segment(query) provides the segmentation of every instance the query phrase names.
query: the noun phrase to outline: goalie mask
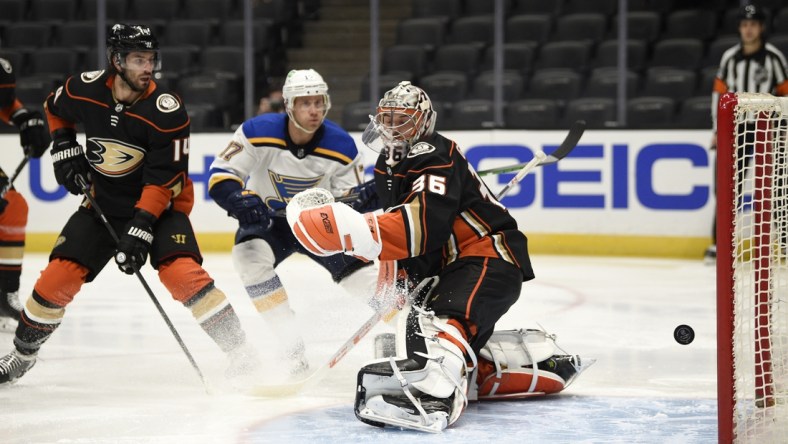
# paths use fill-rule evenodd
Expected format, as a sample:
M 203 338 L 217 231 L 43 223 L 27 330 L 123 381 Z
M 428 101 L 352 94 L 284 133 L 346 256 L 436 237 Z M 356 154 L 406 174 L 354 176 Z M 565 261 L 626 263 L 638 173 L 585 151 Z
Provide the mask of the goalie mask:
M 317 130 L 309 130 L 303 127 L 295 118 L 293 112 L 295 105 L 296 98 L 301 97 L 318 96 L 322 96 L 323 100 L 323 112 L 321 123 L 325 118 L 331 106 L 330 97 L 328 93 L 328 86 L 319 73 L 312 69 L 307 69 L 303 70 L 291 70 L 287 76 L 282 91 L 285 110 L 290 120 L 295 124 L 298 129 L 308 133 L 313 133 Z
M 428 136 L 434 132 L 436 113 L 425 91 L 404 80 L 392 89 L 386 92 L 378 105 L 375 117 L 370 116 L 370 121 L 362 136 L 362 141 L 372 150 L 385 156 L 387 165 L 394 166 L 406 156 L 411 146 L 424 136 Z

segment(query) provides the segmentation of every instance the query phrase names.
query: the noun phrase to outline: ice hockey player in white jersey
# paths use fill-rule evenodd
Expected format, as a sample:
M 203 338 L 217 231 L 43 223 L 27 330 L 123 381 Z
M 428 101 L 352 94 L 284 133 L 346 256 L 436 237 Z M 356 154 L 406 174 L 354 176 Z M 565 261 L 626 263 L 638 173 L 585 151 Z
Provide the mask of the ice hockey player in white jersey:
M 235 267 L 256 309 L 276 331 L 285 356 L 290 360 L 290 373 L 295 374 L 306 371 L 309 367 L 304 345 L 284 288 L 276 272 L 276 267 L 294 252 L 305 253 L 330 272 L 332 278 L 351 294 L 360 296 L 373 294 L 377 280 L 377 270 L 371 263 L 340 254 L 328 257 L 319 257 L 306 251 L 294 237 L 284 215 L 284 209 L 291 197 L 300 191 L 314 187 L 326 188 L 336 197 L 358 195 L 353 207 L 360 211 L 371 211 L 377 208 L 377 196 L 371 183 L 364 185 L 362 159 L 351 136 L 339 126 L 325 117 L 331 106 L 327 83 L 314 69 L 290 70 L 283 87 L 286 113 L 270 113 L 259 115 L 244 122 L 235 133 L 225 149 L 218 154 L 210 169 L 209 195 L 239 223 L 232 253 Z

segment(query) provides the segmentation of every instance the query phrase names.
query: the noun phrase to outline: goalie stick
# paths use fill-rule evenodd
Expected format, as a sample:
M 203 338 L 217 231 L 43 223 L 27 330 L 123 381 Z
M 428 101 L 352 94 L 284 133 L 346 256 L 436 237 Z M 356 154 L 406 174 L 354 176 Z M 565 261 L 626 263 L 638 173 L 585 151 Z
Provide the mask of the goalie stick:
M 360 342 L 373 327 L 391 311 L 395 309 L 393 304 L 386 308 L 376 310 L 371 317 L 352 334 L 329 359 L 327 363 L 308 376 L 300 380 L 278 384 L 257 386 L 252 389 L 252 395 L 267 397 L 277 397 L 294 395 L 306 388 L 311 387 L 321 380 L 325 374 L 339 362 L 356 344 Z M 380 263 L 381 270 L 379 280 L 379 293 L 392 290 L 396 283 L 396 265 L 394 261 L 385 261 Z M 414 291 L 419 291 L 428 281 L 424 280 Z
M 571 126 L 569 131 L 564 140 L 556 150 L 537 163 L 537 166 L 549 165 L 558 162 L 572 152 L 581 138 L 586 128 L 586 122 L 582 120 L 578 120 Z M 528 162 L 519 164 L 477 171 L 477 174 L 481 176 L 506 173 L 518 171 L 528 165 Z
M 567 156 L 575 147 L 584 133 L 586 125 L 586 121 L 578 120 L 573 124 L 564 140 L 559 147 L 549 158 L 543 151 L 539 150 L 535 152 L 532 160 L 524 164 L 514 166 L 518 167 L 522 166 L 519 171 L 506 185 L 500 192 L 496 194 L 496 199 L 500 200 L 507 194 L 510 189 L 516 185 L 536 166 L 554 163 Z

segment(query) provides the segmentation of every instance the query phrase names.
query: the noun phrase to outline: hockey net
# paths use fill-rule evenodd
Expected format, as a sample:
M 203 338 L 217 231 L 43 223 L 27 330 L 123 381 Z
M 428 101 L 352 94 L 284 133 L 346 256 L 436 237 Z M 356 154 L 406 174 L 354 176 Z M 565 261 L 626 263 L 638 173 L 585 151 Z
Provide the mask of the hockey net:
M 719 442 L 783 442 L 788 433 L 788 266 L 786 262 L 786 230 L 788 226 L 788 181 L 786 177 L 786 138 L 788 111 L 788 99 L 762 94 L 725 94 L 720 100 L 718 113 L 717 204 L 717 281 Z

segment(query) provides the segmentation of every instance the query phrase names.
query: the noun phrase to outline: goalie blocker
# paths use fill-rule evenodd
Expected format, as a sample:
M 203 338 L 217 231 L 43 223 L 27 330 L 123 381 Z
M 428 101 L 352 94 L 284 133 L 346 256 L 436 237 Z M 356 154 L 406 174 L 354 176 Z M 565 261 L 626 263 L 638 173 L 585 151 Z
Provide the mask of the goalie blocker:
M 415 353 L 425 359 L 380 359 L 367 364 L 359 371 L 354 409 L 356 417 L 363 422 L 380 428 L 388 425 L 430 432 L 440 432 L 457 420 L 469 401 L 524 398 L 543 396 L 560 392 L 596 360 L 581 362 L 579 355 L 557 354 L 561 350 L 555 343 L 555 336 L 535 329 L 496 331 L 482 349 L 478 360 L 454 327 L 428 313 L 415 307 L 416 318 L 420 328 L 417 340 L 424 342 L 428 353 Z

